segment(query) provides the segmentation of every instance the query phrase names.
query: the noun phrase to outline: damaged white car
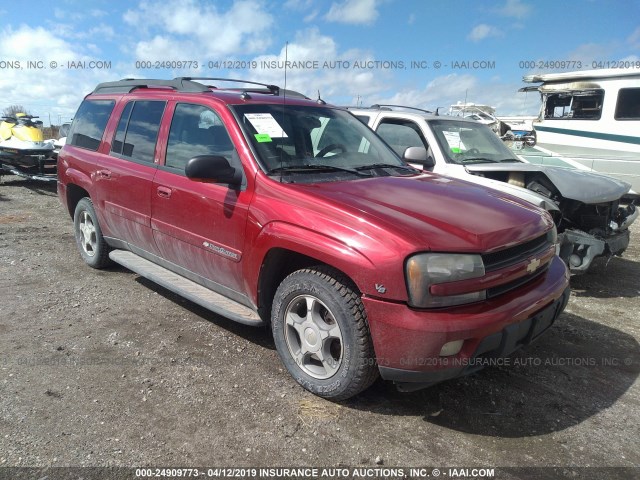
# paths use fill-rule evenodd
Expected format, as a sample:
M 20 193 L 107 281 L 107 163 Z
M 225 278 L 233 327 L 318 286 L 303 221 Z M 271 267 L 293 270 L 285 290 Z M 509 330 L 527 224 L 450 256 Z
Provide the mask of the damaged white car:
M 436 115 L 408 107 L 386 106 L 375 106 L 368 109 L 348 109 L 357 117 L 378 133 L 399 155 L 410 159 L 414 166 L 491 187 L 526 200 L 549 211 L 557 226 L 561 257 L 569 266 L 572 273 L 586 272 L 595 257 L 621 255 L 627 248 L 630 238 L 629 227 L 639 215 L 635 203 L 638 197 L 629 184 L 601 174 L 559 167 L 530 164 L 518 157 L 487 127 L 475 121 L 454 117 Z

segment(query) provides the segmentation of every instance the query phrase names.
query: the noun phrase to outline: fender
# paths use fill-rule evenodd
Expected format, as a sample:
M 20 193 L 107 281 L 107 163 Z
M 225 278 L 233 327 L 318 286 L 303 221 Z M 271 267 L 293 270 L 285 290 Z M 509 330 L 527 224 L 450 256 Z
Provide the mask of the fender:
M 65 175 L 69 178 L 65 181 L 66 185 L 74 184 L 82 188 L 87 191 L 90 195 L 93 188 L 93 184 L 90 176 L 83 172 L 74 168 L 70 168 L 65 171 Z
M 58 189 L 59 198 L 69 212 L 73 219 L 74 212 L 70 207 L 68 200 L 69 190 L 69 186 L 73 185 L 81 188 L 88 192 L 90 198 L 94 201 L 93 182 L 90 176 L 85 172 L 81 170 L 73 168 L 67 168 L 59 172 Z M 98 204 L 94 203 L 94 208 L 104 235 L 107 236 L 111 235 L 108 225 L 104 217 L 102 208 Z
M 256 259 L 245 263 L 244 272 L 244 278 L 249 282 L 246 286 L 251 298 L 256 302 L 258 297 L 258 286 L 261 266 L 269 251 L 275 248 L 279 248 L 296 252 L 306 256 L 312 257 L 343 272 L 352 279 L 363 294 L 375 295 L 375 277 L 380 273 L 370 259 L 361 252 L 341 241 L 301 226 L 279 221 L 274 221 L 264 226 L 256 236 L 252 246 L 251 258 Z
M 68 164 L 64 161 L 60 161 L 60 167 L 58 173 L 58 192 L 60 200 L 69 212 L 72 217 L 74 213 L 71 208 L 68 201 L 69 186 L 74 185 L 83 189 L 91 194 L 92 189 L 92 181 L 89 175 L 82 171 L 74 168 L 68 168 Z

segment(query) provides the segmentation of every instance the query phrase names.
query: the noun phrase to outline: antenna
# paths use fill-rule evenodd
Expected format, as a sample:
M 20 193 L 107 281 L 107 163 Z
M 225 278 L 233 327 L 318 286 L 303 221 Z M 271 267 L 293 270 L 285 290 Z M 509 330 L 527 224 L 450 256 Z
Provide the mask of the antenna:
M 462 113 L 463 118 L 464 118 L 466 111 L 467 101 L 468 89 L 466 89 L 465 92 L 465 96 L 464 105 Z
M 283 97 L 286 97 L 287 74 L 288 52 L 288 40 L 285 44 L 285 56 L 284 75 L 284 86 L 285 92 L 283 93 Z
M 285 138 L 284 137 L 284 132 L 285 110 L 286 99 L 287 85 L 287 75 L 288 53 L 288 40 L 285 44 L 285 54 L 284 77 L 283 99 L 282 108 L 282 113 L 281 124 L 282 134 L 281 139 Z M 283 155 L 284 151 L 281 144 L 280 151 L 280 181 L 282 184 L 283 178 L 283 169 L 282 171 L 283 163 Z

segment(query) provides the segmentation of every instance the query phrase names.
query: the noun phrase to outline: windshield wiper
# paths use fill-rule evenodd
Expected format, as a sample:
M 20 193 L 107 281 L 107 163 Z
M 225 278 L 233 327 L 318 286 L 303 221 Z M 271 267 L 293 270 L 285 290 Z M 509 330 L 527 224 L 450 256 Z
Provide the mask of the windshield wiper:
M 381 163 L 374 164 L 368 165 L 363 165 L 355 168 L 355 170 L 359 171 L 372 169 L 393 168 L 408 170 L 414 172 L 418 172 L 418 170 L 413 167 L 404 165 L 393 164 Z
M 485 158 L 478 157 L 474 158 L 464 159 L 462 161 L 463 164 L 472 163 L 498 163 L 501 161 Z
M 303 173 L 324 171 L 329 172 L 333 171 L 346 172 L 360 176 L 364 176 L 366 177 L 371 176 L 361 172 L 356 169 L 327 165 L 321 165 L 318 164 L 314 165 L 299 165 L 295 166 L 293 165 L 276 167 L 271 169 L 267 172 L 268 174 L 283 173 Z

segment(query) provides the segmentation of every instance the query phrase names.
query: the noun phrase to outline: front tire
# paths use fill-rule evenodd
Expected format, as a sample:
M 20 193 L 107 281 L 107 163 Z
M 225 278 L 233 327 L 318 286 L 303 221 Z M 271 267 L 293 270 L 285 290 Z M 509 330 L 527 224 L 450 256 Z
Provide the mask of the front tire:
M 93 268 L 100 269 L 106 267 L 112 263 L 108 256 L 110 250 L 103 237 L 93 205 L 89 197 L 85 197 L 80 200 L 75 208 L 74 217 L 74 234 L 78 248 L 83 259 L 87 264 Z
M 285 278 L 277 289 L 272 308 L 272 330 L 276 347 L 285 367 L 298 383 L 314 394 L 332 400 L 344 400 L 362 392 L 376 380 L 378 371 L 364 307 L 354 285 L 347 277 L 332 268 L 321 266 L 297 271 Z

